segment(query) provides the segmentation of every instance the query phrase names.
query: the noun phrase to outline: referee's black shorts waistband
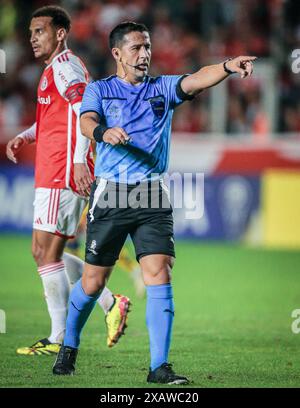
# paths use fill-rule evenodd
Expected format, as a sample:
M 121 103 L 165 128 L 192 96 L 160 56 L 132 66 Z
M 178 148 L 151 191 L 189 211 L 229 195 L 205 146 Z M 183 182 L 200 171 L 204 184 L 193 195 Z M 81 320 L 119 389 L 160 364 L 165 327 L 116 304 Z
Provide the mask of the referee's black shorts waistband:
M 125 189 L 130 190 L 136 188 L 137 186 L 141 188 L 149 189 L 149 187 L 157 187 L 162 185 L 163 183 L 163 179 L 161 178 L 153 180 L 139 181 L 135 183 L 131 183 L 129 184 L 116 182 L 104 179 L 101 177 L 97 176 L 95 180 L 97 185 L 99 185 L 102 180 L 106 180 L 106 185 L 109 189 L 110 188 L 118 190 L 116 191 Z

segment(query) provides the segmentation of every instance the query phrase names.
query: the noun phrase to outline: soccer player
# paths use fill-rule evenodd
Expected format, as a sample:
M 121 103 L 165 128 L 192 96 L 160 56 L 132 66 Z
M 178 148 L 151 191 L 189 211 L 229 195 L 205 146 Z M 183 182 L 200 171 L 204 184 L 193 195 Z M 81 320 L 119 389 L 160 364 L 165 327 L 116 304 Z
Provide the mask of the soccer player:
M 245 56 L 237 57 L 215 65 L 207 66 L 190 75 L 160 76 L 155 78 L 148 76 L 151 57 L 151 45 L 149 31 L 143 24 L 124 22 L 115 27 L 110 34 L 109 41 L 112 54 L 116 62 L 116 75 L 91 83 L 86 87 L 81 108 L 81 130 L 86 137 L 97 142 L 97 156 L 95 168 L 96 179 L 93 184 L 90 198 L 85 261 L 83 276 L 75 285 L 70 296 L 65 338 L 53 369 L 53 374 L 64 375 L 73 374 L 80 341 L 81 331 L 102 290 L 128 234 L 131 235 L 143 274 L 147 293 L 146 319 L 150 341 L 150 368 L 147 381 L 151 383 L 182 384 L 190 383 L 187 378 L 174 372 L 168 360 L 174 314 L 173 296 L 171 282 L 171 271 L 174 261 L 174 246 L 172 208 L 168 201 L 168 194 L 162 180 L 163 174 L 167 171 L 171 128 L 171 120 L 174 109 L 185 101 L 192 99 L 202 91 L 219 83 L 233 73 L 239 73 L 243 79 L 251 74 L 255 57 Z
M 67 48 L 66 40 L 71 26 L 70 17 L 64 9 L 56 6 L 45 6 L 34 12 L 30 26 L 30 40 L 35 58 L 43 61 L 46 65 L 38 86 L 36 122 L 31 128 L 18 135 L 7 144 L 7 157 L 17 164 L 16 155 L 25 144 L 36 142 L 35 187 L 34 214 L 32 244 L 32 252 L 43 284 L 45 296 L 51 321 L 51 335 L 36 342 L 32 346 L 19 348 L 16 353 L 24 355 L 46 355 L 58 353 L 65 331 L 67 308 L 70 289 L 82 275 L 83 260 L 64 252 L 67 240 L 75 235 L 78 223 L 87 201 L 93 176 L 93 158 L 89 140 L 80 133 L 79 114 L 83 92 L 89 80 L 89 75 L 82 61 Z M 105 313 L 108 332 L 107 344 L 111 348 L 124 332 L 130 301 L 126 296 L 114 296 L 106 287 L 98 301 Z

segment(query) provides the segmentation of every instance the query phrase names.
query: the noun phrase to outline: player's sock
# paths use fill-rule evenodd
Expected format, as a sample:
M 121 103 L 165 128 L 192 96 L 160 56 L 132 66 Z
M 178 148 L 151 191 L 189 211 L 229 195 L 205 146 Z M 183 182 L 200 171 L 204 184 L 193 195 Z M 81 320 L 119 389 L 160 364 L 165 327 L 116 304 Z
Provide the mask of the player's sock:
M 81 278 L 83 271 L 84 262 L 78 257 L 68 253 L 64 252 L 63 255 L 63 259 L 66 267 L 66 271 L 71 288 L 72 289 L 77 281 Z M 103 310 L 106 315 L 114 303 L 114 297 L 112 292 L 106 287 L 105 287 L 102 292 L 98 300 L 98 303 Z
M 69 286 L 67 278 L 66 278 L 64 262 L 61 261 L 48 264 L 38 268 L 38 271 L 43 283 L 44 291 L 49 313 L 51 320 L 51 333 L 48 339 L 52 343 L 61 343 L 63 339 L 65 330 L 65 325 L 67 313 L 67 308 L 69 293 Z
M 80 258 L 74 255 L 64 252 L 62 257 L 65 264 L 66 270 L 66 274 L 69 281 L 71 290 L 72 290 L 76 282 L 81 278 L 83 271 L 84 261 L 80 259 Z
M 79 348 L 80 338 L 81 332 L 86 322 L 96 303 L 100 293 L 98 293 L 92 296 L 87 296 L 82 287 L 82 279 L 78 280 L 73 289 L 70 296 L 69 303 L 68 313 L 66 325 L 66 331 L 64 339 L 64 345 L 70 347 L 75 348 Z
M 105 287 L 102 292 L 100 296 L 97 301 L 99 305 L 100 305 L 106 315 L 109 311 L 110 311 L 115 302 L 115 299 L 113 293 L 106 287 Z
M 168 355 L 170 346 L 172 331 L 172 327 L 174 316 L 174 308 L 172 288 L 171 283 L 167 284 L 146 286 L 147 295 L 146 318 L 150 341 L 151 369 L 152 371 L 163 364 L 168 362 Z

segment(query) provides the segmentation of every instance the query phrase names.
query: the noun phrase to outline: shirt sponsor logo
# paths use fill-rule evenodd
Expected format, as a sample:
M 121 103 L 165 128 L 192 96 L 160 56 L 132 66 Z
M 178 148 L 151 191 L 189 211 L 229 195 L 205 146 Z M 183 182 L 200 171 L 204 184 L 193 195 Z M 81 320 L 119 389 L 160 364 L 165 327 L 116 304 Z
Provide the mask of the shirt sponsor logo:
M 59 74 L 59 76 L 67 89 L 69 87 L 69 83 L 63 72 L 60 70 L 58 74 Z
M 49 94 L 46 98 L 44 97 L 39 96 L 38 98 L 38 102 L 43 105 L 50 105 L 51 103 L 51 98 Z
M 42 81 L 40 88 L 43 92 L 47 87 L 48 85 L 48 81 L 46 76 L 45 76 Z

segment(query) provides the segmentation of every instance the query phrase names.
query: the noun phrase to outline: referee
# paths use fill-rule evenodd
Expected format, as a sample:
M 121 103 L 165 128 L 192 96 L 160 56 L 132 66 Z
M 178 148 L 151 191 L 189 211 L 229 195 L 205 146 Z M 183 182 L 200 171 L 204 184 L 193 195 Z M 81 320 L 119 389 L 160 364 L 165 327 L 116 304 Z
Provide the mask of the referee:
M 116 75 L 90 83 L 86 88 L 81 108 L 81 131 L 86 137 L 97 142 L 97 157 L 95 167 L 95 181 L 92 186 L 89 209 L 84 274 L 71 293 L 64 342 L 53 368 L 53 373 L 59 375 L 73 375 L 82 329 L 106 283 L 128 234 L 131 236 L 142 271 L 147 292 L 146 320 L 150 341 L 150 368 L 147 381 L 151 383 L 176 384 L 188 384 L 189 380 L 184 376 L 176 374 L 168 362 L 174 312 L 171 273 L 175 255 L 174 248 L 172 208 L 168 200 L 168 193 L 162 181 L 163 174 L 167 171 L 172 117 L 175 108 L 185 101 L 192 99 L 203 90 L 219 83 L 233 73 L 239 73 L 242 79 L 252 74 L 252 62 L 256 57 L 247 56 L 230 59 L 222 63 L 205 67 L 190 75 L 149 77 L 148 73 L 151 57 L 151 44 L 149 32 L 145 25 L 125 21 L 114 28 L 109 37 L 109 44 L 116 63 Z

